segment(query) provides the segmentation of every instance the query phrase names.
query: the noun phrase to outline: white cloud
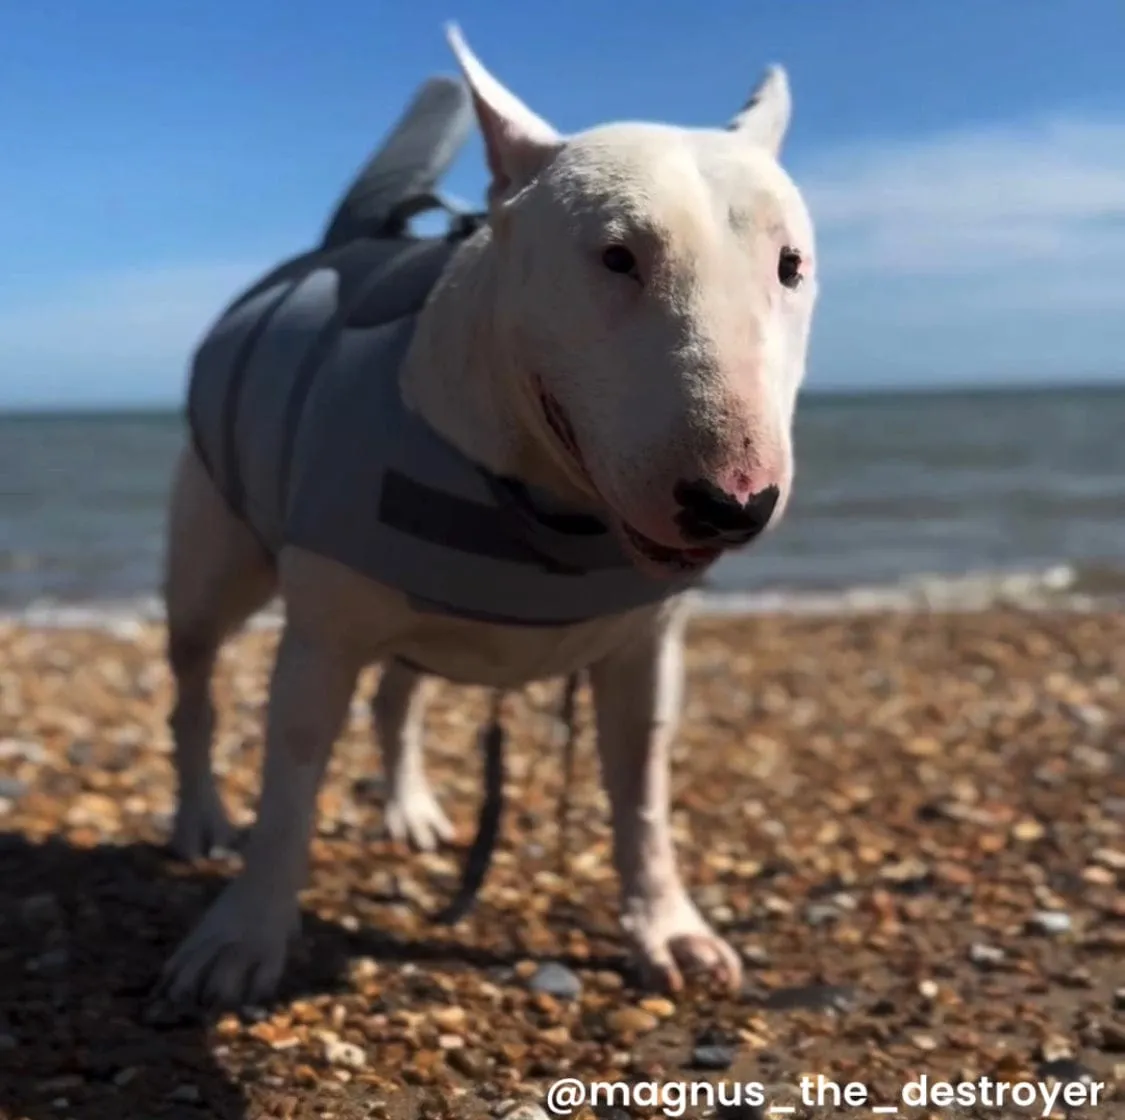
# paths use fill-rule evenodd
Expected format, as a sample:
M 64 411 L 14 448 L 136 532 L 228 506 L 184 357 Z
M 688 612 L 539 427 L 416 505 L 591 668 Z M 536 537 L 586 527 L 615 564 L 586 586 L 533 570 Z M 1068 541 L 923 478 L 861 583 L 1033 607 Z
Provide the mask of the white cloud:
M 1000 271 L 1036 265 L 1085 275 L 1087 288 L 1096 286 L 1098 271 L 1108 266 L 1125 274 L 1125 123 L 1049 119 L 1021 126 L 981 128 L 916 141 L 822 152 L 804 172 L 805 191 L 821 232 L 824 264 L 835 275 L 875 274 L 900 276 L 983 277 Z
M 793 170 L 808 199 L 818 226 L 823 292 L 813 346 L 814 383 L 1125 375 L 1125 120 L 1087 121 L 1055 118 L 1021 124 L 1001 124 L 911 140 L 847 146 L 816 152 Z M 175 401 L 182 388 L 188 357 L 200 334 L 225 301 L 274 261 L 255 253 L 253 258 L 153 266 L 72 280 L 48 301 L 9 302 L 0 313 L 0 403 L 84 403 L 96 401 Z
M 1052 118 L 1016 125 L 997 125 L 909 141 L 821 151 L 797 171 L 818 226 L 823 298 L 815 334 L 813 376 L 816 382 L 869 380 L 894 383 L 1125 376 L 1125 121 Z

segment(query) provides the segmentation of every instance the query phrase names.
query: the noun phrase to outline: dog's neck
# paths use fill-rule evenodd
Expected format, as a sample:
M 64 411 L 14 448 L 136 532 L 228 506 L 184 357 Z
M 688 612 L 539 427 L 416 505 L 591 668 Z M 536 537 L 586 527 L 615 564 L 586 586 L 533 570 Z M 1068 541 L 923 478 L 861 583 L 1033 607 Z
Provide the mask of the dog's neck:
M 498 476 L 513 478 L 550 494 L 560 502 L 590 508 L 593 502 L 542 415 L 527 364 L 514 350 L 498 322 L 497 308 L 501 293 L 494 245 L 488 227 L 479 231 L 456 252 L 420 315 L 400 376 L 403 402 L 464 455 Z

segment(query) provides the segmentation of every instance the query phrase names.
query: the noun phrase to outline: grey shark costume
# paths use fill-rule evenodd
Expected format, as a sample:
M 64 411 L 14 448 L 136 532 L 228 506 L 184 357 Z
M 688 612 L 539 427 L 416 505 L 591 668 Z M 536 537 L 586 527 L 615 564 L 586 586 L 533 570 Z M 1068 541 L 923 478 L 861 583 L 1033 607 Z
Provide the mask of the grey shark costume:
M 575 623 L 661 601 L 695 583 L 697 575 L 664 582 L 636 570 L 605 523 L 587 511 L 562 510 L 546 496 L 490 473 L 452 446 L 401 401 L 398 374 L 420 312 L 460 241 L 483 219 L 458 212 L 433 190 L 467 136 L 471 115 L 467 93 L 458 82 L 436 77 L 426 83 L 388 140 L 363 170 L 337 209 L 320 246 L 281 265 L 238 297 L 213 325 L 194 355 L 188 398 L 188 422 L 197 453 L 228 504 L 273 554 L 290 544 L 324 555 L 407 595 L 415 609 L 510 625 L 554 626 Z M 443 207 L 455 217 L 447 237 L 418 238 L 406 233 L 410 216 Z

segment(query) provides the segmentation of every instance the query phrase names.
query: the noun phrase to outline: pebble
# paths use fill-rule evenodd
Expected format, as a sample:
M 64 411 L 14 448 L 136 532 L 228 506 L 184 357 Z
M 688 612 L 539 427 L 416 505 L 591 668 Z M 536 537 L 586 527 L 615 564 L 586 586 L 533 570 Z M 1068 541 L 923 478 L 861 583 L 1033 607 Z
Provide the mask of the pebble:
M 168 1095 L 167 1100 L 178 1103 L 198 1103 L 201 1099 L 201 1093 L 199 1087 L 193 1084 L 181 1084 L 172 1090 Z
M 1058 1060 L 1041 1062 L 1037 1068 L 1037 1073 L 1043 1079 L 1054 1078 L 1061 1082 L 1087 1082 L 1091 1080 L 1091 1071 L 1081 1063 L 1072 1058 L 1063 1058 Z
M 804 919 L 809 926 L 816 928 L 824 926 L 839 920 L 841 916 L 839 908 L 831 903 L 812 903 L 805 908 Z
M 968 959 L 974 964 L 983 968 L 995 967 L 1004 961 L 1005 954 L 1003 949 L 983 943 L 976 942 L 971 945 L 968 952 Z
M 1028 922 L 1029 931 L 1053 936 L 1068 932 L 1072 927 L 1072 922 L 1069 914 L 1064 911 L 1043 910 L 1034 912 Z
M 449 1006 L 435 1009 L 432 1013 L 431 1017 L 436 1026 L 445 1032 L 455 1032 L 464 1026 L 467 1016 L 464 1008 L 457 1006 Z
M 1061 1036 L 1049 1036 L 1041 1043 L 1038 1055 L 1043 1063 L 1049 1064 L 1073 1058 L 1073 1049 L 1068 1039 Z
M 1079 722 L 1088 727 L 1101 727 L 1108 721 L 1108 715 L 1104 709 L 1095 705 L 1087 704 L 1070 706 L 1071 713 Z
M 732 1046 L 717 1044 L 696 1045 L 692 1051 L 689 1065 L 690 1069 L 718 1071 L 728 1069 L 733 1062 L 735 1051 Z
M 94 749 L 92 744 L 85 740 L 77 740 L 67 749 L 67 759 L 70 765 L 77 767 L 89 767 L 94 761 Z
M 1109 848 L 1100 848 L 1093 853 L 1093 862 L 1113 871 L 1125 871 L 1125 850 L 1120 850 Z
M 1015 838 L 1023 842 L 1033 842 L 1044 837 L 1046 833 L 1044 826 L 1037 820 L 1033 818 L 1023 818 L 1013 826 L 1012 833 Z
M 0 798 L 14 802 L 19 801 L 30 789 L 29 783 L 13 778 L 0 776 Z
M 355 780 L 352 786 L 352 795 L 359 801 L 381 802 L 385 798 L 387 788 L 385 779 L 380 776 L 365 776 Z
M 13 761 L 28 762 L 34 765 L 42 765 L 48 759 L 48 753 L 40 743 L 34 741 L 10 738 L 0 739 L 0 761 Z
M 539 1031 L 539 1040 L 552 1046 L 559 1047 L 565 1046 L 571 1039 L 571 1032 L 565 1025 L 561 1024 Z
M 40 924 L 44 925 L 55 924 L 61 919 L 62 913 L 58 900 L 54 894 L 45 893 L 28 896 L 22 903 L 20 909 L 20 914 L 23 921 L 28 924 L 35 925 Z
M 743 963 L 752 968 L 768 968 L 772 962 L 769 952 L 763 947 L 759 945 L 748 945 L 741 950 L 741 956 Z
M 366 1054 L 362 1048 L 352 1043 L 336 1039 L 325 1042 L 325 1059 L 330 1065 L 356 1070 L 364 1068 L 367 1063 Z
M 502 1120 L 549 1120 L 548 1114 L 538 1105 L 532 1102 L 520 1102 L 498 1114 Z
M 66 970 L 70 962 L 70 952 L 64 948 L 57 948 L 48 951 L 27 962 L 26 968 L 28 972 L 35 972 L 49 976 L 57 975 Z
M 486 1056 L 476 1050 L 466 1047 L 462 1047 L 449 1052 L 446 1059 L 450 1067 L 475 1081 L 480 1082 L 487 1078 L 489 1070 L 489 1062 Z
M 638 1007 L 626 1007 L 611 1011 L 606 1018 L 606 1022 L 612 1032 L 619 1035 L 647 1033 L 655 1028 L 659 1021 L 656 1016 Z
M 1118 1011 L 1125 1011 L 1125 986 L 1115 990 L 1113 994 L 1112 1007 Z
M 548 995 L 558 999 L 573 1000 L 578 998 L 582 990 L 582 981 L 576 973 L 558 962 L 548 961 L 538 966 L 528 981 L 528 987 L 531 991 Z
M 780 988 L 771 991 L 765 999 L 765 1007 L 775 1010 L 848 1010 L 855 1002 L 855 991 L 849 987 L 821 984 L 813 984 L 804 986 Z
M 37 1082 L 36 1087 L 37 1091 L 44 1093 L 63 1092 L 81 1088 L 85 1082 L 83 1077 L 77 1074 L 60 1074 Z

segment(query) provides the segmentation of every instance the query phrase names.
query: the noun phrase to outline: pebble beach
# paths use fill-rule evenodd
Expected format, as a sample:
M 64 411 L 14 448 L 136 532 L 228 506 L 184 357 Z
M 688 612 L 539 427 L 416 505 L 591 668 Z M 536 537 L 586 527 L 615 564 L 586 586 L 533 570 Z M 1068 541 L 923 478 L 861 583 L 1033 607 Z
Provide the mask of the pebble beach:
M 365 710 L 375 676 L 366 677 L 322 795 L 310 886 L 302 897 L 304 929 L 276 1004 L 198 1023 L 154 1011 L 146 998 L 164 960 L 237 868 L 236 855 L 185 866 L 163 852 L 174 797 L 166 716 L 171 698 L 160 625 L 140 621 L 111 631 L 0 623 L 0 1118 L 99 1120 L 536 1116 L 553 1081 L 762 1083 L 768 1103 L 719 1103 L 710 1114 L 743 1120 L 768 1117 L 872 1116 L 872 1110 L 803 1102 L 798 1086 L 804 1075 L 864 1084 L 870 1100 L 911 1117 L 1123 1117 L 1125 1104 L 1125 613 L 1000 610 L 820 617 L 697 618 L 689 629 L 687 706 L 674 760 L 674 822 L 682 873 L 697 903 L 745 958 L 746 984 L 737 996 L 693 988 L 674 999 L 635 988 L 617 928 L 616 887 L 586 696 L 562 864 L 556 817 L 563 773 L 554 718 L 561 681 L 531 687 L 510 706 L 508 808 L 493 867 L 472 915 L 448 930 L 427 919 L 455 890 L 462 852 L 410 853 L 383 837 L 378 760 Z M 276 630 L 250 630 L 227 645 L 217 674 L 217 761 L 228 806 L 241 823 L 251 822 L 258 784 L 263 708 Z M 475 740 L 487 697 L 479 691 L 444 685 L 427 723 L 428 772 L 464 846 L 471 837 L 482 790 Z M 932 1080 L 1102 1084 L 1096 1106 L 902 1105 L 902 1086 L 924 1075 Z M 577 1110 L 588 1118 L 668 1114 L 636 1101 Z M 705 1116 L 706 1101 L 677 1114 Z

